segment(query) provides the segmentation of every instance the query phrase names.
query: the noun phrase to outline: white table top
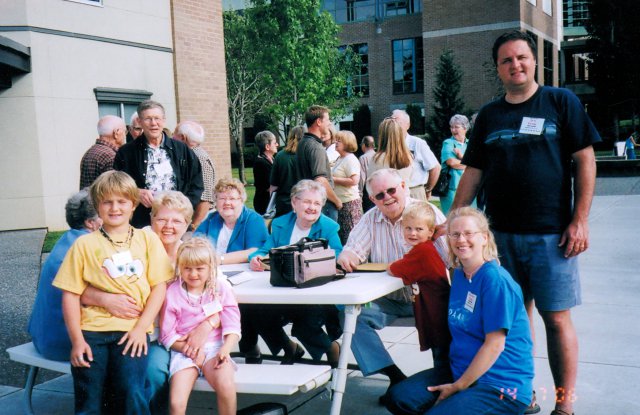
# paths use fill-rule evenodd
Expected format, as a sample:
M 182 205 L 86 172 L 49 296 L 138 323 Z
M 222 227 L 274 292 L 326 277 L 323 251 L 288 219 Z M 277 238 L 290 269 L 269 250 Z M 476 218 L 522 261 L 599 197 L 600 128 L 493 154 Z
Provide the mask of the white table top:
M 347 277 L 340 280 L 330 282 L 322 286 L 307 288 L 283 287 L 274 287 L 269 284 L 269 271 L 261 272 L 249 271 L 248 264 L 237 264 L 235 265 L 225 265 L 221 267 L 223 271 L 237 271 L 242 270 L 250 274 L 249 279 L 233 287 L 238 302 L 242 303 L 265 304 L 364 304 L 386 295 L 403 287 L 402 279 L 391 276 L 385 272 L 373 273 L 359 273 L 347 274 Z M 233 281 L 233 276 L 228 280 Z

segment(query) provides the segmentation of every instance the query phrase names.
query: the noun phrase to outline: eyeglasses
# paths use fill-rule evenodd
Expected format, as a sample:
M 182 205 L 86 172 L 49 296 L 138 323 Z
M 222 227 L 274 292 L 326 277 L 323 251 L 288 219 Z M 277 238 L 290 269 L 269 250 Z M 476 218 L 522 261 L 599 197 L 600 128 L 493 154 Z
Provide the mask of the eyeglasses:
M 156 219 L 155 217 L 154 222 L 161 226 L 164 226 L 168 224 L 170 225 L 177 226 L 184 226 L 186 225 L 186 221 L 178 219 L 157 218 Z
M 470 240 L 473 236 L 479 233 L 481 233 L 484 231 L 465 231 L 461 233 L 460 232 L 456 232 L 448 234 L 449 238 L 455 240 L 459 240 L 463 235 L 466 240 Z
M 142 121 L 143 122 L 147 124 L 151 124 L 152 122 L 159 123 L 164 120 L 164 117 L 146 117 L 141 119 Z
M 374 198 L 379 201 L 383 200 L 385 196 L 385 193 L 389 195 L 389 196 L 393 196 L 396 193 L 397 189 L 398 186 L 390 188 L 389 188 L 375 195 Z
M 228 202 L 235 202 L 241 200 L 241 198 L 237 197 L 217 197 L 216 199 L 217 201 Z

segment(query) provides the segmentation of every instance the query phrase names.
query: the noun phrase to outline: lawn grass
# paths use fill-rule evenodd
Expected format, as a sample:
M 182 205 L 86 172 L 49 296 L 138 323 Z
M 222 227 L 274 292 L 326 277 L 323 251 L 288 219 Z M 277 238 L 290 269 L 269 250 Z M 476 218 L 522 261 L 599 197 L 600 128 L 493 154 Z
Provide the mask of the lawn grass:
M 253 200 L 255 193 L 253 170 L 252 168 L 245 168 L 245 178 L 247 182 L 245 186 L 245 190 L 247 194 L 247 199 L 245 205 L 249 208 L 253 209 Z M 239 173 L 238 168 L 232 168 L 232 177 L 238 179 L 239 179 Z
M 59 239 L 66 231 L 49 231 L 46 235 L 44 240 L 42 249 L 42 253 L 50 253 L 56 243 Z

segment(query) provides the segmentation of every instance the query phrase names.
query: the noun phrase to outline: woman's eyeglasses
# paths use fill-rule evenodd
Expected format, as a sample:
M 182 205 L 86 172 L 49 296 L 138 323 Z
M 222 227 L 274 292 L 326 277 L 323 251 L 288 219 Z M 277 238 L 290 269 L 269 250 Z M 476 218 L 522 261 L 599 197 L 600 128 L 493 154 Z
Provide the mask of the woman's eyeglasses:
M 385 196 L 385 193 L 389 195 L 389 196 L 393 196 L 396 193 L 397 189 L 398 186 L 390 188 L 389 188 L 375 195 L 374 198 L 379 201 L 383 200 Z
M 448 234 L 449 238 L 450 238 L 454 240 L 458 240 L 462 237 L 463 237 L 467 240 L 469 240 L 474 236 L 479 233 L 482 233 L 482 231 L 465 231 L 461 233 L 457 232 Z

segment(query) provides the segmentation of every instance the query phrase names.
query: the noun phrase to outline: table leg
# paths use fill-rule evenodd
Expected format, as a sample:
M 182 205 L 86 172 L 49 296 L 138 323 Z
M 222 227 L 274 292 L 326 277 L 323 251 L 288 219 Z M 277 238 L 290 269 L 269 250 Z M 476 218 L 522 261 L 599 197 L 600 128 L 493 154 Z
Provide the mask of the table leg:
M 32 406 L 32 393 L 39 367 L 31 366 L 28 374 L 27 379 L 23 393 L 23 407 L 25 414 L 30 415 L 34 414 Z
M 344 312 L 345 316 L 344 321 L 343 334 L 338 366 L 334 371 L 334 378 L 332 382 L 333 397 L 330 415 L 339 415 L 341 410 L 341 404 L 345 389 L 347 378 L 348 355 L 351 345 L 352 336 L 355 331 L 357 318 L 360 313 L 361 306 L 359 305 L 346 305 Z

